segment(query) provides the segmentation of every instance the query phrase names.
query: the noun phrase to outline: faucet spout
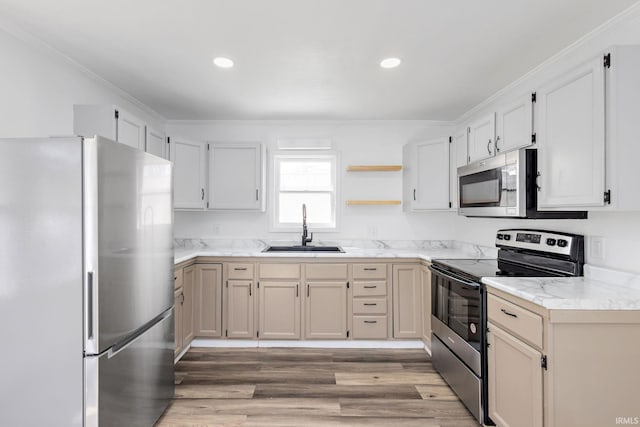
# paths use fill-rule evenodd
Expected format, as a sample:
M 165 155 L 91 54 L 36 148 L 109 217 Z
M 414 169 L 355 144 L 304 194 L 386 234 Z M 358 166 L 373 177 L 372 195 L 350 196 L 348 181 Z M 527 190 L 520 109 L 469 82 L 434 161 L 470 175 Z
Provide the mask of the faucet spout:
M 301 242 L 303 247 L 308 245 L 306 244 L 312 242 L 313 238 L 313 234 L 312 232 L 310 237 L 308 237 L 307 220 L 306 204 L 302 204 L 302 211 L 303 219 L 302 224 L 303 228 Z

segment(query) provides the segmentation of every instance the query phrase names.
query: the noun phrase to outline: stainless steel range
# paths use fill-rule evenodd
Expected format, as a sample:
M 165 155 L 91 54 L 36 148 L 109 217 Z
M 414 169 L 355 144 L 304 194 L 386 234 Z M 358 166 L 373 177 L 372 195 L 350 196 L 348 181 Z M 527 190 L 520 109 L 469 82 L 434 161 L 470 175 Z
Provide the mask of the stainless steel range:
M 432 361 L 435 368 L 444 378 L 479 422 L 493 426 L 488 414 L 486 371 L 486 294 L 480 281 L 482 277 L 505 276 L 539 277 L 562 276 L 581 276 L 584 260 L 584 236 L 539 230 L 505 229 L 497 232 L 495 244 L 498 248 L 498 259 L 445 259 L 433 260 L 431 267 L 432 275 Z

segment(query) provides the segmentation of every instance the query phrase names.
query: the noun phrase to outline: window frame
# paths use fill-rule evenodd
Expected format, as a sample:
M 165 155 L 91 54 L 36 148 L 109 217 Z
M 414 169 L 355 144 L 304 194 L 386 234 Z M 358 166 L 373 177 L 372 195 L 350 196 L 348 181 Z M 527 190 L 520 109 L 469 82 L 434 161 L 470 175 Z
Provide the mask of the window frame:
M 329 160 L 331 165 L 331 170 L 333 181 L 333 191 L 321 190 L 308 191 L 308 193 L 330 194 L 332 199 L 332 217 L 333 221 L 330 223 L 318 223 L 306 222 L 310 232 L 339 232 L 339 206 L 338 202 L 339 198 L 339 175 L 338 173 L 340 161 L 339 153 L 332 150 L 304 150 L 304 152 L 293 150 L 276 150 L 271 156 L 271 166 L 272 174 L 270 174 L 272 191 L 270 196 L 271 206 L 269 210 L 271 216 L 270 227 L 270 232 L 301 232 L 302 224 L 286 223 L 280 223 L 279 219 L 280 171 L 280 161 L 296 159 L 305 160 Z M 282 191 L 284 192 L 299 193 L 300 191 L 293 191 Z

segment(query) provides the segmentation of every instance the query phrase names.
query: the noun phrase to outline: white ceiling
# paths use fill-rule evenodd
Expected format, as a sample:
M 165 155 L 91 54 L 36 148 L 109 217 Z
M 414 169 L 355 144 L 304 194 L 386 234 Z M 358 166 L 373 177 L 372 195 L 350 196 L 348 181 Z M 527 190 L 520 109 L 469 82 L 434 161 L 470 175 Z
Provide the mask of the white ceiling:
M 0 15 L 136 97 L 168 119 L 421 119 L 452 120 L 591 30 L 637 1 L 634 0 L 223 0 L 0 0 Z M 398 56 L 404 61 L 398 69 L 384 70 L 377 65 L 386 56 Z M 228 56 L 235 61 L 235 68 L 226 70 L 212 66 L 214 56 Z

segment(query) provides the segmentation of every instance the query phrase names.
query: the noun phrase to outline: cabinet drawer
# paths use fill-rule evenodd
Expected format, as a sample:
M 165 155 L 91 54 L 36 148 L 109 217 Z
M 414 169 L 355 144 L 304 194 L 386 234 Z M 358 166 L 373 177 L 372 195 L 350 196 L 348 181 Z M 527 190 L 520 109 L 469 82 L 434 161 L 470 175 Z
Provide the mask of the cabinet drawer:
M 385 279 L 387 276 L 387 264 L 379 264 L 353 264 L 353 275 L 354 279 Z
M 353 314 L 386 314 L 387 310 L 387 298 L 363 298 L 361 299 L 353 299 Z
M 353 316 L 353 339 L 387 339 L 387 316 Z
M 539 348 L 542 348 L 543 330 L 542 317 L 539 315 L 503 299 L 489 294 L 487 300 L 487 312 L 489 321 L 498 325 L 515 334 Z
M 354 282 L 353 293 L 353 297 L 364 296 L 387 296 L 387 281 L 358 281 Z
M 183 284 L 183 270 L 181 267 L 180 269 L 176 269 L 174 272 L 174 289 L 182 288 Z
M 253 264 L 247 263 L 228 263 L 227 266 L 227 278 L 232 279 L 253 279 L 254 275 L 254 268 Z
M 348 275 L 347 270 L 347 264 L 306 264 L 306 279 L 339 279 L 346 280 Z
M 259 269 L 259 277 L 267 279 L 300 279 L 300 264 L 293 264 L 278 263 L 274 264 L 260 264 Z

